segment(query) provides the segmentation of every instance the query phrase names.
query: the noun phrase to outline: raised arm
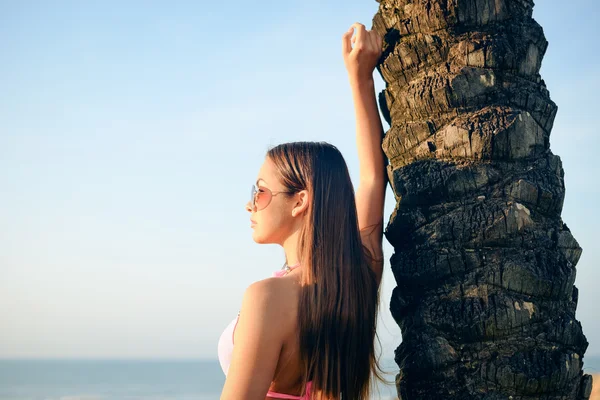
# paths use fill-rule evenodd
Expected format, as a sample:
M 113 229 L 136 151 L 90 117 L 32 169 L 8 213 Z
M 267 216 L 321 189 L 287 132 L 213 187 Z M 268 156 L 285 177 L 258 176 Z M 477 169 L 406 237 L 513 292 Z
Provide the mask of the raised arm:
M 382 53 L 382 39 L 375 31 L 367 31 L 364 25 L 356 23 L 343 36 L 343 55 L 351 86 L 356 118 L 356 141 L 358 150 L 360 175 L 358 188 L 356 192 L 356 202 L 359 227 L 363 244 L 369 252 L 373 262 L 374 271 L 380 281 L 383 267 L 382 241 L 383 235 L 383 214 L 387 177 L 386 170 L 387 160 L 381 148 L 383 129 L 378 110 L 375 95 L 373 72 Z M 357 34 L 352 37 L 355 28 Z

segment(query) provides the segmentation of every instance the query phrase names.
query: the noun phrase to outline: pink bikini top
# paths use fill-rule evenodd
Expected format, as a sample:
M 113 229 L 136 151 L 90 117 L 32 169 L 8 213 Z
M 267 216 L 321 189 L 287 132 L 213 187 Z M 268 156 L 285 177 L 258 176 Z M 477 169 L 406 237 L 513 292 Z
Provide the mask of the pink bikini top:
M 219 362 L 226 376 L 227 374 L 231 360 L 234 344 L 234 333 L 239 317 L 239 312 L 237 317 L 231 321 L 222 334 L 219 340 L 218 347 Z M 309 399 L 310 397 L 311 382 L 307 382 L 306 392 L 304 396 L 298 396 L 268 391 L 266 397 L 275 397 L 283 399 L 298 400 L 302 400 Z M 290 271 L 301 266 L 297 263 L 296 265 L 290 266 L 286 269 L 279 270 L 273 273 L 274 278 L 283 276 Z

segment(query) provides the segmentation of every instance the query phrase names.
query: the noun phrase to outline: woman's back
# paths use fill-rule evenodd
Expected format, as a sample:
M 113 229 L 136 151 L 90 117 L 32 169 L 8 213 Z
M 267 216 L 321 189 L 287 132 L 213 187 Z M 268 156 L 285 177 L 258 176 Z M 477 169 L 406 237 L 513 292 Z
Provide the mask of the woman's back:
M 300 271 L 296 273 L 291 273 L 281 277 L 269 278 L 276 287 L 277 302 L 283 306 L 281 318 L 273 321 L 273 328 L 285 332 L 283 343 L 272 383 L 269 390 L 273 392 L 291 394 L 299 396 L 301 394 L 304 369 L 300 355 L 300 342 L 298 320 L 298 307 L 301 290 Z M 383 257 L 381 243 L 381 236 L 379 231 L 382 227 L 382 222 L 365 228 L 360 232 L 364 248 L 369 256 L 375 275 L 380 279 L 383 267 Z M 268 397 L 274 399 L 286 397 L 272 397 Z
M 301 265 L 290 266 L 290 272 L 283 270 L 274 272 L 273 277 L 257 282 L 262 290 L 270 292 L 270 306 L 276 305 L 277 310 L 267 322 L 276 335 L 281 337 L 281 347 L 272 382 L 267 397 L 271 399 L 300 399 L 302 390 L 302 365 L 300 357 L 298 329 L 298 307 L 300 292 L 300 271 L 292 272 Z M 223 370 L 227 373 L 234 344 L 240 341 L 240 333 L 236 328 L 239 315 L 223 333 L 219 342 L 219 356 Z
M 300 277 L 301 273 L 290 273 L 282 277 L 268 278 L 269 280 L 273 280 L 272 284 L 279 287 L 276 290 L 278 303 L 283 305 L 282 313 L 280 319 L 272 321 L 272 327 L 285 333 L 279 359 L 277 363 L 273 380 L 269 391 L 279 393 L 283 393 L 295 395 L 300 395 L 302 388 L 303 369 L 300 354 L 300 348 L 298 320 L 298 306 L 301 286 Z

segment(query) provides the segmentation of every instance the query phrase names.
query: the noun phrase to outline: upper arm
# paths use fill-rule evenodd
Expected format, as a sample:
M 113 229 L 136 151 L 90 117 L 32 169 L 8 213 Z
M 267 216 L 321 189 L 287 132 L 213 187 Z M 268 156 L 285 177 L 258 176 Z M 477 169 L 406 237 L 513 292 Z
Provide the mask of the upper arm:
M 273 378 L 283 343 L 283 334 L 282 329 L 274 328 L 283 317 L 284 313 L 279 305 L 282 301 L 277 301 L 277 293 L 272 280 L 267 279 L 252 284 L 245 292 L 235 333 L 235 342 L 231 362 L 221 396 L 221 400 L 243 399 L 256 400 L 264 400 Z
M 386 183 L 383 179 L 382 181 L 361 181 L 356 194 L 356 203 L 359 227 L 362 243 L 367 251 L 367 257 L 371 260 L 371 265 L 376 275 L 379 283 L 380 282 L 383 270 L 383 252 L 382 248 L 383 232 L 383 213 L 385 197 Z

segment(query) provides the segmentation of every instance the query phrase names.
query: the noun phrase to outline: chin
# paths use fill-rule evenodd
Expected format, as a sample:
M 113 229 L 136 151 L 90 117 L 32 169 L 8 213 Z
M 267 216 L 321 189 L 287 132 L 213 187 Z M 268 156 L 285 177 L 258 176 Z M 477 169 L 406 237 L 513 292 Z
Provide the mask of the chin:
M 265 242 L 264 240 L 259 233 L 255 230 L 253 230 L 252 237 L 255 243 L 260 244 L 265 244 Z
M 255 243 L 260 244 L 273 244 L 277 242 L 275 242 L 271 240 L 270 241 L 268 237 L 265 237 L 255 230 L 254 229 L 252 236 L 253 239 Z

